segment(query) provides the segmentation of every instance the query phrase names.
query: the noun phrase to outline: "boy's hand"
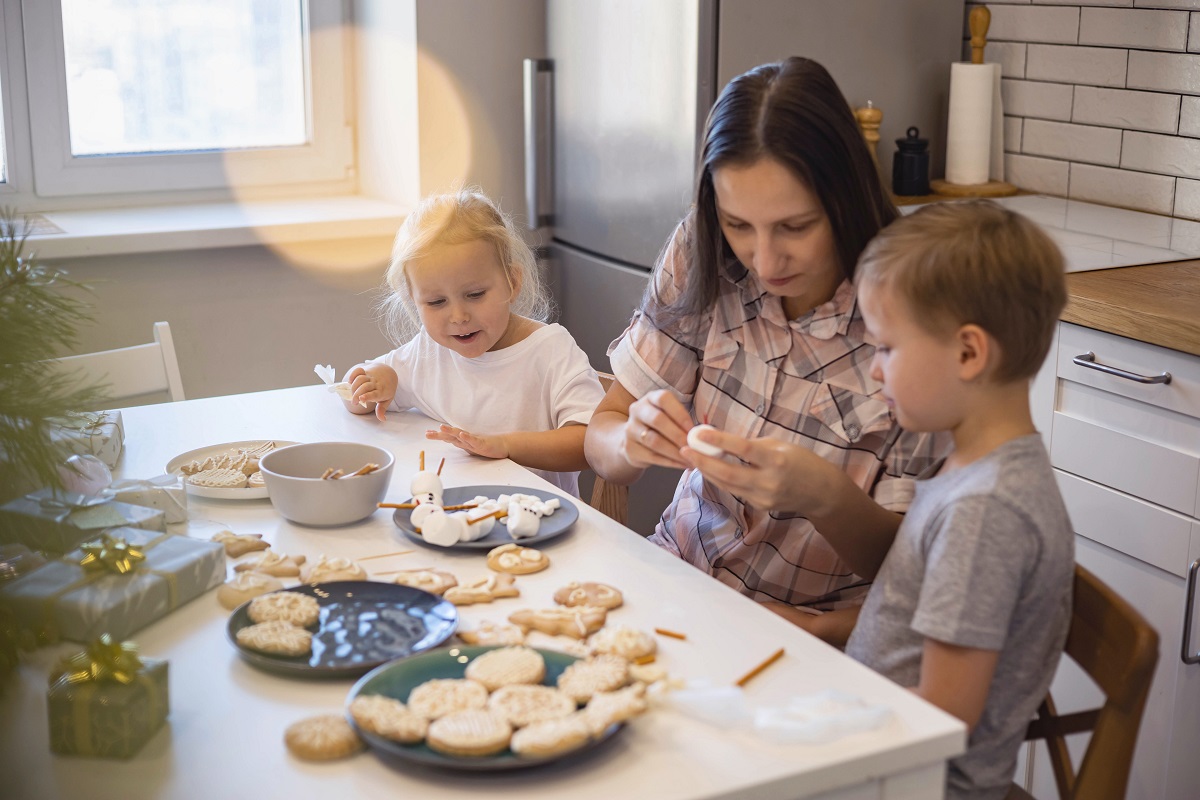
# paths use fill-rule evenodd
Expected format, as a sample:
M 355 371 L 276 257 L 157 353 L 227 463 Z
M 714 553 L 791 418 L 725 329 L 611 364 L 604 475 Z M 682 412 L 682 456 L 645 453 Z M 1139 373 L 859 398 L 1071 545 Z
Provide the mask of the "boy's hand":
M 634 467 L 643 468 L 653 465 L 684 469 L 690 465 L 680 457 L 680 449 L 686 445 L 687 432 L 693 427 L 694 423 L 689 413 L 680 401 L 668 391 L 658 390 L 650 393 L 630 405 L 621 446 L 622 454 L 627 462 Z
M 366 403 L 369 407 L 374 404 L 373 410 L 380 421 L 385 419 L 387 408 L 395 396 L 398 385 L 398 376 L 392 368 L 383 364 L 369 364 L 355 366 L 346 374 L 345 381 L 349 383 L 353 392 L 351 399 L 346 405 L 352 410 L 361 403 Z
M 688 464 L 699 470 L 706 479 L 739 498 L 748 505 L 761 510 L 795 512 L 811 515 L 822 513 L 831 496 L 829 473 L 838 469 L 806 447 L 767 438 L 746 439 L 718 430 L 699 433 L 701 439 L 724 450 L 726 456 L 716 457 L 706 456 L 684 445 L 680 455 Z
M 503 435 L 485 436 L 477 435 L 449 425 L 443 424 L 436 430 L 427 430 L 426 438 L 450 443 L 472 454 L 484 457 L 497 459 L 509 457 L 509 450 Z

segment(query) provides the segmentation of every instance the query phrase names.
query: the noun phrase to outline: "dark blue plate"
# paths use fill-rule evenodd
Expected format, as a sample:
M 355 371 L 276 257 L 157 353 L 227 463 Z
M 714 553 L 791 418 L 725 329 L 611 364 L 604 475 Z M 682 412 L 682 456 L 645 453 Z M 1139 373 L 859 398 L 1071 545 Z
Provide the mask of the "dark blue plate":
M 521 769 L 573 757 L 596 748 L 624 728 L 624 723 L 617 723 L 573 750 L 550 756 L 519 756 L 507 749 L 495 755 L 483 757 L 459 757 L 442 754 L 423 744 L 405 745 L 363 730 L 356 725 L 347 710 L 346 717 L 372 751 L 385 760 L 420 764 L 425 766 L 455 770 L 480 771 L 495 771 Z M 497 646 L 457 646 L 433 650 L 379 667 L 359 680 L 347 696 L 347 709 L 358 695 L 382 695 L 406 702 L 412 689 L 428 680 L 464 677 L 466 665 L 475 658 Z M 558 675 L 577 658 L 563 653 L 538 649 L 545 661 L 546 670 L 542 685 L 557 686 Z
M 321 608 L 319 621 L 312 627 L 313 644 L 311 654 L 296 657 L 268 654 L 244 647 L 237 642 L 236 632 L 252 624 L 248 616 L 248 602 L 237 608 L 230 617 L 227 628 L 229 639 L 248 663 L 265 670 L 303 678 L 339 678 L 358 677 L 383 663 L 437 647 L 453 634 L 457 626 L 458 612 L 454 605 L 433 594 L 407 586 L 369 581 L 338 581 L 313 585 L 302 585 L 286 590 L 314 596 Z
M 571 500 L 556 493 L 530 488 L 501 485 L 479 485 L 446 488 L 443 493 L 443 501 L 446 506 L 464 503 L 480 495 L 495 499 L 500 495 L 518 493 L 536 496 L 544 500 L 555 498 L 559 500 L 561 506 L 554 513 L 543 518 L 538 532 L 535 536 L 514 540 L 500 519 L 486 537 L 471 542 L 462 542 L 446 547 L 428 544 L 410 523 L 412 509 L 397 509 L 393 516 L 394 522 L 408 539 L 428 547 L 443 550 L 490 550 L 503 544 L 515 542 L 523 546 L 531 546 L 558 536 L 570 529 L 578 519 L 579 511 Z

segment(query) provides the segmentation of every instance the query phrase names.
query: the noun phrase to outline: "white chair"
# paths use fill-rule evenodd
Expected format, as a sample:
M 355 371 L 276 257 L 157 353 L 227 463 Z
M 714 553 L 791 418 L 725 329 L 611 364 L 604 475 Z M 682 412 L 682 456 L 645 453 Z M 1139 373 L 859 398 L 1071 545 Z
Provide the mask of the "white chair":
M 172 402 L 185 399 L 179 368 L 169 324 L 163 321 L 154 324 L 154 342 L 146 344 L 61 358 L 57 360 L 57 366 L 62 372 L 75 375 L 82 381 L 107 386 L 106 395 L 107 400 L 117 400 L 151 393 L 166 392 Z

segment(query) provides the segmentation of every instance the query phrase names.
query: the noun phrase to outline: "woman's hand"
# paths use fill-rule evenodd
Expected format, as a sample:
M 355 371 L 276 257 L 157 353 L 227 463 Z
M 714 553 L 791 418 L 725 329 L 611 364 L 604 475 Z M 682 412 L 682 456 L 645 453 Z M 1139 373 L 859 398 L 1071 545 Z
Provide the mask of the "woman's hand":
M 472 454 L 484 457 L 497 459 L 509 457 L 509 449 L 503 435 L 485 436 L 477 435 L 449 425 L 443 424 L 436 430 L 428 430 L 425 435 L 427 439 L 438 440 L 449 443 Z
M 394 369 L 386 365 L 377 363 L 356 366 L 349 371 L 344 380 L 351 385 L 352 397 L 346 404 L 351 411 L 357 413 L 365 413 L 354 409 L 363 407 L 359 404 L 365 403 L 369 412 L 372 406 L 377 417 L 381 422 L 385 419 L 387 407 L 394 399 L 398 385 L 398 376 Z
M 805 447 L 768 438 L 745 439 L 719 430 L 711 430 L 698 434 L 702 440 L 725 450 L 725 456 L 706 456 L 688 447 L 683 450 L 683 457 L 709 481 L 757 509 L 771 511 L 799 512 L 810 518 L 826 513 L 832 494 L 832 487 L 841 475 L 837 468 Z
M 629 464 L 640 469 L 653 465 L 685 469 L 690 465 L 680 456 L 680 449 L 686 446 L 687 433 L 694 424 L 690 414 L 679 400 L 667 390 L 655 390 L 630 405 L 621 443 L 621 454 Z

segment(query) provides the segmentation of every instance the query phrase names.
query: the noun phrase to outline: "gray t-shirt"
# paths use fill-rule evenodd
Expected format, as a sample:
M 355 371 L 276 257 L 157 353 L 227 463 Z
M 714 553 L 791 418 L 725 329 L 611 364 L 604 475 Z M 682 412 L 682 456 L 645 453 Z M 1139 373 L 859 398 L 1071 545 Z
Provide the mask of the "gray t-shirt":
M 918 482 L 915 496 L 867 599 L 845 652 L 904 687 L 918 685 L 925 639 L 1000 653 L 983 714 L 969 741 L 968 752 L 949 763 L 947 798 L 1004 798 L 1011 781 L 1019 747 L 1028 724 L 1047 691 L 1064 644 L 1070 620 L 1074 561 L 1073 532 L 1040 437 L 1035 434 L 1012 440 L 967 466 Z

